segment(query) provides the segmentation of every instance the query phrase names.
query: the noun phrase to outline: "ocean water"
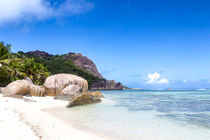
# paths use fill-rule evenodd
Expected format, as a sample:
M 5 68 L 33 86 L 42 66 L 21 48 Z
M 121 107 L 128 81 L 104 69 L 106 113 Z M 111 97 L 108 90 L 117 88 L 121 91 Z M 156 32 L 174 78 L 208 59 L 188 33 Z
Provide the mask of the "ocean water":
M 76 107 L 64 110 L 69 113 L 66 114 L 71 120 L 76 122 L 89 129 L 102 134 L 112 137 L 113 139 L 126 140 L 210 140 L 210 91 L 206 90 L 179 90 L 175 91 L 159 90 L 128 90 L 126 91 L 102 91 L 102 93 L 105 97 L 101 103 L 83 106 Z

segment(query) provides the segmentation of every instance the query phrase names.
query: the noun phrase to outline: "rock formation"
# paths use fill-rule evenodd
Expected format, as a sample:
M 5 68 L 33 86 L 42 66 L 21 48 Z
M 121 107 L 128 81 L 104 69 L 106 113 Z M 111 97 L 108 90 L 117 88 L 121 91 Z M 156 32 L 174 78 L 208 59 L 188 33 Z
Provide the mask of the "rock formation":
M 91 88 L 93 90 L 123 90 L 124 87 L 123 86 L 120 82 L 117 83 L 113 80 L 100 80 L 102 81 L 97 81 L 92 83 Z
M 99 78 L 104 79 L 104 78 L 98 71 L 96 66 L 88 57 L 84 56 L 80 53 L 68 53 L 65 57 L 64 59 L 72 61 L 75 65 L 80 67 L 81 68 L 86 70 L 93 74 L 95 76 Z
M 93 82 L 90 86 L 90 89 L 96 90 L 94 89 L 101 90 L 123 90 L 124 86 L 120 83 L 118 83 L 113 80 L 107 80 L 101 75 L 97 69 L 96 65 L 87 57 L 82 55 L 81 53 L 71 53 L 70 51 L 70 53 L 63 55 L 63 59 L 66 60 L 68 60 L 72 62 L 77 66 L 84 70 L 88 71 L 89 72 L 93 75 L 102 80 L 97 80 Z M 49 60 L 53 58 L 51 57 L 55 56 L 42 51 L 32 51 L 27 53 L 28 54 L 35 56 L 36 56 Z
M 75 75 L 67 74 L 56 74 L 58 75 L 54 75 L 47 78 L 44 85 L 46 93 L 49 96 L 55 96 L 54 100 L 55 99 L 70 101 L 67 107 L 71 107 L 76 106 L 88 104 L 97 103 L 101 101 L 98 97 L 103 97 L 103 96 L 100 92 L 94 93 L 88 93 L 88 85 L 87 81 L 82 78 Z
M 84 56 L 80 53 L 68 53 L 64 58 L 71 61 L 77 66 L 78 66 L 83 69 L 88 71 L 94 75 L 95 76 L 101 79 L 101 80 L 93 82 L 91 86 L 90 84 L 90 89 L 93 90 L 123 90 L 124 86 L 119 82 L 118 83 L 113 80 L 106 80 L 98 71 L 96 66 L 88 57 Z
M 59 94 L 65 94 L 67 91 L 72 91 L 73 89 L 74 88 L 75 90 L 75 87 L 70 87 L 68 86 L 73 85 L 77 86 L 81 89 L 79 89 L 79 93 L 87 93 L 88 91 L 88 84 L 86 80 L 82 78 L 75 75 L 69 74 L 56 74 L 58 75 L 54 75 L 47 78 L 44 84 L 45 90 L 47 95 L 50 96 L 55 96 Z M 69 92 L 69 94 L 73 94 L 75 93 L 71 93 Z M 75 94 L 77 93 L 76 91 Z M 65 93 L 63 93 L 64 91 Z
M 29 83 L 25 80 L 19 80 L 15 81 L 11 83 L 5 87 L 2 93 L 4 94 L 15 95 L 25 95 L 30 92 L 30 87 Z
M 5 87 L 0 87 L 0 94 L 1 94 L 4 88 Z
M 62 90 L 62 93 L 65 94 L 76 95 L 80 93 L 80 87 L 76 85 L 70 85 L 68 86 Z
M 45 88 L 43 86 L 39 86 L 31 84 L 30 87 L 30 95 L 32 96 L 36 96 L 40 97 L 45 96 Z
M 33 84 L 30 78 L 26 77 L 28 78 L 26 78 L 22 80 L 18 80 L 11 83 L 5 87 L 2 91 L 3 94 L 10 95 L 24 95 L 29 94 L 33 96 L 44 96 L 45 94 L 45 89 L 43 87 L 39 86 Z
M 87 93 L 85 94 L 83 94 L 78 96 L 74 98 L 73 99 L 73 100 L 69 102 L 69 104 L 65 107 L 72 107 L 82 105 L 90 104 L 97 103 L 101 101 L 99 98 L 95 98 L 94 96 L 90 95 Z

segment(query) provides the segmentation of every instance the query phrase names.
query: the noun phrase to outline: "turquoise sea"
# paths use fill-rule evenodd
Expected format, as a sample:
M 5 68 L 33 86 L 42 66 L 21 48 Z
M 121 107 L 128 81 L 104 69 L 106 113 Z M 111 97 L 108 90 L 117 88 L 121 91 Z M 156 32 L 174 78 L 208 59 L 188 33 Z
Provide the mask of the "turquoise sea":
M 67 110 L 70 119 L 80 124 L 86 128 L 92 131 L 108 136 L 112 137 L 113 139 L 126 140 L 210 140 L 210 90 L 176 90 L 172 91 L 164 90 L 127 90 L 123 91 L 102 91 L 102 93 L 105 97 L 101 103 L 71 108 Z

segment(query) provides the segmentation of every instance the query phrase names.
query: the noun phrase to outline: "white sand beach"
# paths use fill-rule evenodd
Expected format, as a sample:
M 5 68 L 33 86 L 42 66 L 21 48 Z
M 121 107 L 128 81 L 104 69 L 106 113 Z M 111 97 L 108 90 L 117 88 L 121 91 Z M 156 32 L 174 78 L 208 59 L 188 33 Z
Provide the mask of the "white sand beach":
M 55 107 L 65 107 L 68 102 L 66 101 L 54 100 L 53 97 L 23 97 L 32 101 L 7 97 L 2 97 L 2 94 L 0 94 L 0 138 L 4 140 L 41 140 L 39 139 L 46 140 L 85 140 L 83 139 L 90 140 L 88 139 L 95 140 L 102 140 L 106 138 L 95 134 L 88 131 L 78 129 L 73 127 L 70 122 L 66 122 L 46 112 L 42 111 L 43 109 Z

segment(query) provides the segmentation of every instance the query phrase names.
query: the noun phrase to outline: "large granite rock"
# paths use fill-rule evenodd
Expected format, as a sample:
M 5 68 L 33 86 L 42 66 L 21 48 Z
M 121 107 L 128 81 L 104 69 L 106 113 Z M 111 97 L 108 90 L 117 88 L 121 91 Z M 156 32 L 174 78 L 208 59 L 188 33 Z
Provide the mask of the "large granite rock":
M 62 93 L 65 94 L 76 95 L 80 93 L 80 89 L 81 89 L 79 86 L 75 85 L 70 85 L 68 86 L 62 90 Z
M 5 87 L 0 87 L 0 94 L 1 94 L 4 88 Z
M 45 92 L 45 88 L 43 86 L 39 86 L 31 84 L 30 85 L 30 95 L 32 96 L 36 96 L 41 97 L 46 95 Z
M 93 82 L 91 86 L 91 90 L 123 90 L 124 87 L 123 86 L 120 82 L 117 83 L 113 80 L 103 80 L 101 81 L 97 81 Z
M 55 96 L 59 94 L 64 94 L 63 91 L 66 93 L 68 93 L 68 91 L 73 91 L 77 87 L 69 87 L 70 85 L 74 85 L 79 87 L 79 93 L 86 93 L 88 90 L 88 85 L 87 81 L 82 78 L 75 75 L 69 74 L 56 74 L 58 75 L 54 75 L 47 78 L 44 84 L 45 90 L 47 95 L 50 96 Z M 71 93 L 69 92 L 69 94 L 73 94 L 75 93 Z M 74 92 L 78 94 L 78 92 L 75 92 L 76 90 Z M 68 89 L 65 89 L 66 88 Z
M 98 71 L 96 66 L 93 62 L 93 61 L 88 58 L 89 57 L 84 56 L 80 53 L 68 53 L 65 57 L 64 59 L 72 61 L 75 65 L 80 67 L 80 68 L 88 71 L 93 74 L 93 75 L 102 79 L 104 79 L 103 77 Z
M 86 94 L 82 94 L 73 98 L 72 101 L 71 100 L 67 106 L 66 105 L 67 108 L 77 106 L 83 105 L 97 103 L 102 101 L 100 99 L 88 94 L 89 93 L 84 93 Z
M 84 56 L 80 53 L 68 53 L 65 57 L 64 59 L 72 61 L 76 66 L 78 66 L 83 69 L 88 71 L 98 78 L 102 79 L 103 80 L 96 81 L 91 84 L 93 85 L 90 85 L 90 89 L 92 90 L 96 89 L 96 90 L 100 89 L 101 90 L 123 90 L 123 85 L 121 83 L 117 83 L 113 80 L 106 80 L 98 71 L 96 66 L 88 57 Z
M 32 80 L 28 77 L 25 77 L 23 80 L 27 81 L 29 84 L 33 85 L 33 84 Z
M 10 95 L 25 95 L 29 94 L 33 96 L 43 96 L 45 95 L 45 91 L 44 87 L 40 86 L 34 85 L 31 79 L 27 77 L 22 80 L 18 80 L 11 83 L 5 87 L 2 91 L 3 94 Z
M 93 61 L 88 58 L 89 57 L 84 56 L 80 53 L 74 53 L 70 52 L 70 53 L 64 55 L 64 60 L 68 60 L 72 62 L 77 66 L 84 70 L 88 71 L 89 72 L 98 78 L 100 79 L 95 81 L 90 85 L 89 85 L 91 90 L 123 90 L 124 86 L 120 83 L 118 83 L 112 80 L 106 80 L 99 72 L 96 66 Z M 33 51 L 26 53 L 29 54 L 43 58 L 47 60 L 51 60 L 54 55 L 52 55 L 42 51 Z
M 2 92 L 3 94 L 16 95 L 25 95 L 29 93 L 30 93 L 30 84 L 25 80 L 18 80 L 16 81 L 15 81 L 6 86 Z

